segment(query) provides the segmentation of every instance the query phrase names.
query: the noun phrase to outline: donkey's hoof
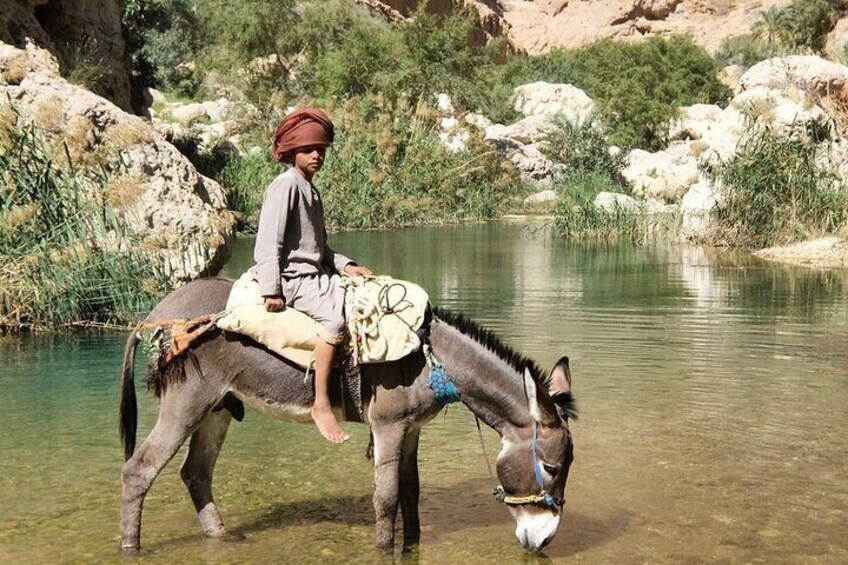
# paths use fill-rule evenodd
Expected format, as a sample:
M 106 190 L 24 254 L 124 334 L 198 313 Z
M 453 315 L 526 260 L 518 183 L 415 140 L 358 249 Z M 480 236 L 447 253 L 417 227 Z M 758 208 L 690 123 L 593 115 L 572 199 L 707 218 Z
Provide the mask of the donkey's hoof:
M 224 542 L 240 542 L 245 540 L 246 536 L 242 533 L 238 531 L 227 531 L 220 534 L 209 536 L 212 538 Z
M 127 545 L 121 544 L 121 553 L 126 556 L 135 556 L 141 554 L 141 549 L 140 544 L 125 544 Z

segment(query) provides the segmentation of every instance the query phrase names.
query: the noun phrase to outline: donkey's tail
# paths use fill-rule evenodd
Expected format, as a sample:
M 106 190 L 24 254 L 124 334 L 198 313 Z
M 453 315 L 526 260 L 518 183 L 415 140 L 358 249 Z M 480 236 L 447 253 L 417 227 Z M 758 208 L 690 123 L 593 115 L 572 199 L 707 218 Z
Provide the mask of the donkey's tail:
M 123 361 L 119 429 L 124 449 L 125 460 L 129 459 L 135 451 L 137 431 L 137 401 L 134 383 L 134 365 L 136 350 L 140 340 L 139 333 L 140 326 L 137 326 L 128 339 L 125 349 Z

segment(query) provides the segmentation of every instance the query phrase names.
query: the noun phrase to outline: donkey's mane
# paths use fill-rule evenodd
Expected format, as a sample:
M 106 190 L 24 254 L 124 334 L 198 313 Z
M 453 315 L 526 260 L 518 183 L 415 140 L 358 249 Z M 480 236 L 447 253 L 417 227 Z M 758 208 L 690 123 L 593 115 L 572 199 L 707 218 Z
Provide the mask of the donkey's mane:
M 481 326 L 476 322 L 459 313 L 455 313 L 440 307 L 434 307 L 433 312 L 436 317 L 453 327 L 465 335 L 472 338 L 512 367 L 520 374 L 524 374 L 525 369 L 529 369 L 530 374 L 536 383 L 547 388 L 550 378 L 533 360 L 519 353 L 505 343 L 491 331 Z

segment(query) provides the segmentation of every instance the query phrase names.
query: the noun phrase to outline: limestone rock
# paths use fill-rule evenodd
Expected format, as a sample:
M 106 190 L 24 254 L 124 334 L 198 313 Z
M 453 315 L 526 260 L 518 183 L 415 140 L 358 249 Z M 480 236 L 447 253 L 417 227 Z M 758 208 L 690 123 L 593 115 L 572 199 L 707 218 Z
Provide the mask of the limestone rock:
M 710 225 L 710 214 L 717 201 L 717 197 L 714 189 L 706 179 L 701 179 L 689 189 L 681 201 L 682 219 L 682 227 L 684 234 L 688 237 L 696 238 L 705 235 Z
M 673 144 L 664 150 L 653 153 L 638 149 L 631 151 L 627 158 L 627 166 L 623 169 L 622 174 L 631 185 L 634 194 L 646 197 L 661 199 L 667 202 L 674 202 L 681 198 L 699 178 L 699 171 L 697 159 L 693 158 L 689 143 L 678 142 Z
M 570 123 L 581 124 L 588 120 L 594 109 L 594 102 L 580 89 L 568 84 L 554 84 L 541 81 L 515 87 L 514 91 L 515 99 L 514 108 L 526 116 L 541 116 L 552 117 L 556 115 L 563 115 Z
M 553 162 L 546 158 L 540 150 L 534 145 L 522 145 L 513 153 L 510 159 L 520 172 L 522 179 L 531 181 L 544 182 L 549 182 L 553 173 Z
M 523 203 L 526 205 L 538 204 L 548 202 L 553 202 L 558 201 L 559 198 L 555 191 L 551 190 L 544 190 L 537 193 L 531 195 L 524 199 Z
M 128 193 L 121 195 L 125 200 L 119 209 L 142 240 L 142 247 L 162 257 L 169 266 L 173 280 L 187 280 L 205 273 L 214 273 L 228 259 L 234 234 L 234 217 L 227 209 L 226 196 L 221 186 L 199 174 L 187 159 L 161 137 L 147 122 L 122 110 L 108 100 L 66 81 L 50 70 L 33 70 L 37 65 L 29 64 L 27 74 L 16 84 L 0 85 L 0 104 L 10 101 L 20 113 L 22 123 L 31 123 L 43 130 L 55 153 L 65 156 L 65 146 L 75 168 L 98 170 L 100 166 L 115 162 L 119 153 L 123 164 L 118 172 Z M 9 53 L 8 47 L 0 42 L 0 53 Z
M 757 256 L 767 260 L 782 262 L 808 267 L 829 269 L 836 268 L 848 268 L 848 241 L 838 237 L 824 237 L 787 246 L 767 248 L 756 252 Z
M 98 63 L 100 72 L 95 87 L 99 93 L 126 111 L 131 109 L 130 84 L 125 65 L 125 48 L 121 26 L 122 4 L 119 0 L 54 0 L 50 2 L 21 2 L 14 0 L 0 0 L 0 41 L 21 48 L 28 44 L 34 45 L 48 52 L 56 63 L 61 60 L 67 61 L 81 53 L 85 53 Z
M 594 198 L 594 205 L 597 209 L 612 212 L 617 210 L 638 211 L 640 206 L 636 199 L 626 194 L 606 192 L 601 192 Z
M 811 55 L 792 55 L 790 56 L 773 58 L 761 62 L 748 69 L 740 80 L 740 89 L 747 90 L 761 86 L 772 90 L 787 91 L 793 86 L 802 90 L 823 95 L 843 87 L 848 81 L 848 67 Z

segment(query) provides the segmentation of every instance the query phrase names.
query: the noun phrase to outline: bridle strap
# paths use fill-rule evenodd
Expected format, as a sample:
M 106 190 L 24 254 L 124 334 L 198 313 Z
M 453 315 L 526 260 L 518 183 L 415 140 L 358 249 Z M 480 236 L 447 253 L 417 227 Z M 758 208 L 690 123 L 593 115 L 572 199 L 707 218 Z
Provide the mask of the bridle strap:
M 493 493 L 496 499 L 501 502 L 508 505 L 540 504 L 552 509 L 560 508 L 564 503 L 551 495 L 544 489 L 544 480 L 541 474 L 541 464 L 538 459 L 537 450 L 537 424 L 535 420 L 532 425 L 531 446 L 531 451 L 534 474 L 535 479 L 540 489 L 538 494 L 521 497 L 507 495 L 503 487 L 499 485 L 494 489 Z

